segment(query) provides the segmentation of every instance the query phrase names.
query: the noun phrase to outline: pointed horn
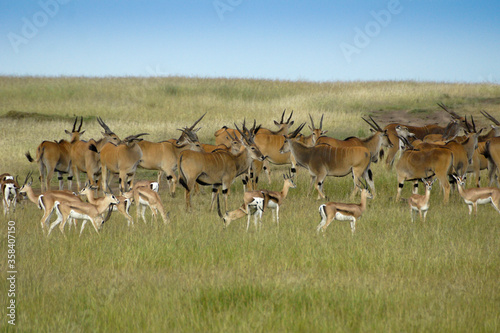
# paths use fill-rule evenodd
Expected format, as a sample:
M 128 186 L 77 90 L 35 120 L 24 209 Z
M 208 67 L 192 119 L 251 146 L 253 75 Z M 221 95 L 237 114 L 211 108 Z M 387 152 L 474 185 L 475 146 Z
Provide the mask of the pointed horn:
M 83 116 L 81 116 L 80 124 L 78 130 L 78 132 L 80 132 L 82 127 L 83 121 Z
M 382 129 L 378 124 L 372 117 L 373 116 L 369 116 L 373 123 L 377 128 L 377 130 L 381 132 L 383 131 Z
M 197 120 L 195 122 L 190 128 L 189 126 L 189 130 L 191 130 L 192 131 L 197 124 L 201 121 L 206 114 L 206 113 L 204 114 Z
M 483 110 L 481 112 L 482 115 L 494 123 L 495 125 L 500 126 L 500 122 L 497 120 L 487 112 Z
M 472 114 L 471 116 L 472 127 L 475 134 L 476 132 L 477 134 L 477 131 L 475 123 Z
M 290 136 L 287 137 L 291 138 L 295 138 L 298 135 L 305 125 L 307 123 L 302 123 L 295 131 L 288 135 Z
M 247 143 L 248 144 L 250 144 L 250 142 L 246 135 L 240 130 L 236 124 L 235 122 L 234 124 L 237 130 L 240 134 L 243 140 L 244 139 Z
M 284 120 L 285 112 L 286 112 L 286 108 L 285 108 L 282 114 L 280 123 L 283 124 Z
M 361 117 L 366 123 L 370 125 L 370 127 L 377 131 L 378 131 L 377 127 L 370 122 L 366 119 L 363 117 Z
M 114 132 L 110 130 L 110 129 L 100 117 L 97 117 L 97 120 L 100 126 L 104 129 L 106 134 L 114 134 Z
M 322 130 L 323 120 L 324 114 L 322 114 L 320 122 L 320 126 L 319 129 Z
M 438 103 L 436 104 L 452 116 L 452 118 L 457 119 L 459 119 L 460 120 L 461 118 L 458 114 L 453 111 L 448 109 L 443 103 Z
M 312 129 L 313 131 L 315 128 L 315 127 L 312 116 L 311 115 L 310 113 L 309 115 L 311 123 Z
M 72 132 L 75 132 L 76 126 L 78 120 L 78 116 L 76 116 L 75 119 L 72 129 Z
M 286 123 L 288 124 L 290 121 L 293 115 L 294 110 L 293 109 Z

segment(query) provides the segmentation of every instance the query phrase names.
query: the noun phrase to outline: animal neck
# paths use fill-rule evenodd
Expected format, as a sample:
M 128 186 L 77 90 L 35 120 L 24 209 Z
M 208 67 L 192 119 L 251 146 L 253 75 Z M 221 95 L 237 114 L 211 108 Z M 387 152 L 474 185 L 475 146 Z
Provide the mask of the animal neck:
M 291 140 L 290 143 L 290 148 L 291 153 L 298 164 L 302 164 L 305 162 L 307 163 L 308 158 L 307 158 L 309 155 L 310 149 L 300 142 L 296 140 Z
M 33 190 L 31 186 L 26 186 L 24 190 L 27 195 L 29 200 L 34 203 L 38 205 L 38 197 L 35 195 Z
M 88 202 L 95 205 L 96 204 L 96 200 L 94 194 L 92 190 L 88 190 L 86 193 L 87 198 Z

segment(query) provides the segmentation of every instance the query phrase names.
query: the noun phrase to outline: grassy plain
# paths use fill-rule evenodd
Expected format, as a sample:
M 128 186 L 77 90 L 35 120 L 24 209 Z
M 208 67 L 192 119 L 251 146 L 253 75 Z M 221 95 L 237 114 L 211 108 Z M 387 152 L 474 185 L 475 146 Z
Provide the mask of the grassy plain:
M 88 224 L 81 238 L 73 228 L 65 240 L 56 229 L 49 239 L 42 235 L 38 222 L 42 214 L 31 202 L 24 203 L 10 219 L 16 221 L 16 329 L 28 332 L 149 331 L 246 332 L 265 331 L 318 332 L 369 331 L 498 332 L 500 328 L 500 216 L 489 206 L 480 206 L 477 218 L 469 218 L 466 206 L 456 193 L 445 207 L 438 185 L 434 187 L 427 222 L 411 223 L 406 205 L 392 202 L 397 187 L 395 174 L 379 163 L 373 167 L 378 196 L 370 202 L 352 237 L 348 223 L 332 223 L 323 237 L 316 234 L 315 229 L 320 220 L 315 195 L 308 195 L 309 177 L 303 169 L 298 170 L 297 188 L 291 190 L 280 215 L 280 226 L 273 225 L 271 215 L 265 214 L 263 231 L 245 233 L 246 219 L 235 221 L 225 230 L 216 213 L 208 212 L 210 190 L 193 198 L 194 210 L 188 214 L 184 209 L 184 190 L 179 187 L 176 198 L 170 198 L 162 185 L 161 196 L 173 222 L 168 227 L 158 223 L 138 224 L 129 230 L 122 216 L 112 216 L 98 236 Z M 359 117 L 373 115 L 383 127 L 389 115 L 403 115 L 413 123 L 424 123 L 436 119 L 448 119 L 435 103 L 442 102 L 460 114 L 473 114 L 479 123 L 487 126 L 488 122 L 478 114 L 484 109 L 500 119 L 500 86 L 489 84 L 459 84 L 404 82 L 352 82 L 322 83 L 190 78 L 54 78 L 0 77 L 0 172 L 9 172 L 23 178 L 30 169 L 37 173 L 37 167 L 26 160 L 24 153 L 29 149 L 33 154 L 41 141 L 65 139 L 64 129 L 71 129 L 75 114 L 84 117 L 85 138 L 100 138 L 100 129 L 94 117 L 99 116 L 121 137 L 141 132 L 151 133 L 147 139 L 157 141 L 179 136 L 177 129 L 190 124 L 206 111 L 199 134 L 201 141 L 213 142 L 213 132 L 222 126 L 255 118 L 270 129 L 283 110 L 294 110 L 295 125 L 325 114 L 324 126 L 329 135 L 339 138 L 369 135 L 368 127 Z M 326 178 L 325 191 L 331 199 L 348 201 L 353 180 L 346 178 Z M 5 276 L 0 281 L 1 331 L 13 331 L 6 318 L 8 284 Z M 3 218 L 0 246 L 2 272 L 7 271 L 7 219 Z M 262 180 L 261 187 L 281 189 L 283 167 L 274 167 L 271 185 Z M 231 189 L 230 206 L 240 206 L 242 187 L 238 180 Z M 155 179 L 156 173 L 139 169 L 138 178 Z M 411 192 L 407 184 L 404 197 Z

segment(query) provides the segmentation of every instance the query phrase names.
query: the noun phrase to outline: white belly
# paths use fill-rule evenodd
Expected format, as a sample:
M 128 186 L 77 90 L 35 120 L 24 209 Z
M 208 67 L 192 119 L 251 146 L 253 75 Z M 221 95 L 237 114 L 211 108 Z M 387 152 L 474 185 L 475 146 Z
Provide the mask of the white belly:
M 350 215 L 345 215 L 339 212 L 336 212 L 335 217 L 336 220 L 347 221 L 353 221 L 354 219 L 354 217 Z
M 89 219 L 89 216 L 88 215 L 79 213 L 73 210 L 70 211 L 70 216 L 71 218 L 80 219 Z
M 487 197 L 489 198 L 482 199 L 478 199 L 477 202 L 479 204 L 487 204 L 492 202 L 491 197 Z
M 278 206 L 277 202 L 273 201 L 274 200 L 269 200 L 268 203 L 267 207 L 270 208 L 274 209 Z

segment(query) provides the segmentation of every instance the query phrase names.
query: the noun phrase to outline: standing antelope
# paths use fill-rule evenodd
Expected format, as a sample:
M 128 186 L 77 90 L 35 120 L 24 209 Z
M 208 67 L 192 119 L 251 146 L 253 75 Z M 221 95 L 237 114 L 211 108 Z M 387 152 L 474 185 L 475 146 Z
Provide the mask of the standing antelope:
M 195 183 L 205 186 L 212 185 L 212 199 L 210 209 L 211 211 L 214 205 L 217 188 L 222 185 L 222 191 L 225 201 L 225 207 L 228 208 L 227 201 L 228 189 L 236 177 L 246 172 L 250 166 L 252 160 L 264 160 L 265 156 L 260 151 L 257 147 L 253 139 L 253 134 L 245 134 L 236 126 L 241 136 L 242 147 L 240 152 L 235 155 L 223 150 L 217 150 L 211 153 L 199 152 L 188 150 L 182 152 L 180 156 L 179 166 L 180 182 L 185 189 L 186 208 L 190 210 L 191 206 L 190 195 Z
M 219 208 L 219 216 L 224 220 L 224 227 L 227 227 L 231 222 L 244 216 L 244 215 L 248 215 L 247 224 L 247 232 L 249 228 L 251 215 L 254 215 L 256 225 L 257 217 L 258 214 L 260 223 L 263 211 L 267 208 L 274 210 L 273 218 L 279 227 L 279 210 L 285 199 L 290 188 L 296 188 L 295 182 L 293 181 L 293 177 L 290 173 L 287 175 L 283 174 L 284 182 L 283 187 L 281 191 L 258 190 L 245 192 L 243 199 L 244 201 L 241 207 L 234 211 L 226 212 L 223 216 Z M 262 209 L 258 208 L 262 201 Z
M 129 211 L 131 204 L 131 199 L 124 196 L 116 196 L 119 203 L 112 206 L 113 210 L 117 210 L 126 218 L 127 222 L 127 226 L 134 225 L 133 219 L 129 213 Z M 95 197 L 95 193 L 96 187 L 88 183 L 79 193 L 84 196 L 86 196 L 89 203 L 94 205 L 98 205 L 100 201 L 105 200 L 105 197 L 97 198 Z
M 298 140 L 308 146 L 312 146 L 315 145 L 319 137 L 326 135 L 325 134 L 329 131 L 325 130 L 327 131 L 322 130 L 323 124 L 323 119 L 324 115 L 321 116 L 319 128 L 316 128 L 314 124 L 312 116 L 309 114 L 310 119 L 311 123 L 311 126 L 308 126 L 310 129 L 312 133 L 308 136 L 307 136 L 300 134 L 297 136 Z M 288 133 L 283 133 L 286 134 Z
M 99 201 L 96 205 L 85 202 L 55 201 L 54 208 L 58 217 L 50 226 L 49 231 L 47 236 L 49 236 L 52 230 L 58 225 L 61 232 L 64 236 L 64 227 L 66 223 L 70 218 L 83 220 L 80 232 L 81 235 L 87 221 L 90 221 L 98 234 L 99 230 L 104 222 L 109 218 L 111 211 L 110 205 L 119 203 L 118 199 L 113 195 L 109 193 L 106 193 L 104 199 Z M 102 214 L 107 211 L 108 211 L 107 217 L 103 218 Z
M 365 139 L 361 139 L 356 137 L 350 137 L 343 140 L 339 140 L 334 138 L 324 136 L 317 138 L 316 144 L 327 144 L 333 147 L 348 147 L 361 146 L 367 148 L 370 152 L 371 157 L 371 161 L 374 163 L 378 162 L 379 156 L 382 156 L 383 149 L 381 148 L 385 147 L 392 148 L 393 144 L 389 140 L 387 133 L 387 130 L 383 130 L 374 120 L 370 115 L 372 123 L 364 118 L 361 118 L 371 126 L 375 133 L 371 136 Z
M 141 134 L 129 136 L 123 140 L 120 144 L 116 145 L 111 142 L 106 143 L 99 152 L 102 168 L 102 177 L 103 189 L 107 190 L 108 186 L 107 178 L 109 173 L 118 174 L 119 176 L 120 189 L 121 193 L 127 192 L 129 187 L 133 185 L 133 179 L 137 168 L 141 160 L 143 154 L 141 149 L 137 142 L 143 140 L 139 137 L 148 134 L 146 133 L 141 133 Z M 98 152 L 95 145 L 90 145 L 89 149 Z
M 493 187 L 487 187 L 473 188 L 465 189 L 465 175 L 459 176 L 453 175 L 457 182 L 459 192 L 464 201 L 468 205 L 469 211 L 470 216 L 472 212 L 473 207 L 477 217 L 477 204 L 486 204 L 490 203 L 494 207 L 496 211 L 500 213 L 500 189 Z
M 71 144 L 70 154 L 71 160 L 71 165 L 77 184 L 77 189 L 81 190 L 80 172 L 86 173 L 87 179 L 91 185 L 97 185 L 101 174 L 101 166 L 99 156 L 99 154 L 94 151 L 89 149 L 90 145 L 94 145 L 99 152 L 106 143 L 111 142 L 118 145 L 121 141 L 117 135 L 113 132 L 109 128 L 100 117 L 97 117 L 98 124 L 106 131 L 102 133 L 103 137 L 97 141 L 93 139 L 86 141 L 81 140 L 80 137 L 85 131 L 80 132 L 82 126 L 83 118 L 81 118 L 80 125 L 74 136 L 73 134 L 70 142 Z
M 433 183 L 435 182 L 436 178 L 432 179 L 425 179 L 423 178 L 421 179 L 424 184 L 426 188 L 425 195 L 413 194 L 408 198 L 408 202 L 410 210 L 411 217 L 411 221 L 414 222 L 414 212 L 418 212 L 420 214 L 420 218 L 425 224 L 426 217 L 429 207 L 429 203 L 430 195 Z
M 366 209 L 367 205 L 367 198 L 372 199 L 373 197 L 365 183 L 364 186 L 361 190 L 361 199 L 360 204 L 350 204 L 333 202 L 329 202 L 320 206 L 319 209 L 321 220 L 317 228 L 317 232 L 325 232 L 330 223 L 334 220 L 343 221 L 350 221 L 351 231 L 354 236 L 356 222 L 361 216 Z
M 17 194 L 19 189 L 19 185 L 17 183 L 14 179 L 14 177 L 7 173 L 0 175 L 0 184 L 2 199 L 4 213 L 4 217 L 5 216 L 10 213 L 11 206 L 14 212 L 15 211 L 17 199 Z
M 323 191 L 323 184 L 326 176 L 333 176 L 342 177 L 352 173 L 354 184 L 354 189 L 351 195 L 352 199 L 358 191 L 358 185 L 361 179 L 365 179 L 368 183 L 373 193 L 375 194 L 375 188 L 370 167 L 371 161 L 369 149 L 360 146 L 348 147 L 332 147 L 326 144 L 321 144 L 311 147 L 307 147 L 295 138 L 302 128 L 304 123 L 292 133 L 283 137 L 283 144 L 280 149 L 280 153 L 291 153 L 297 164 L 307 169 L 311 176 L 311 181 L 318 193 L 318 199 L 326 197 Z
M 398 135 L 396 131 L 396 126 L 405 126 L 410 132 L 414 134 L 415 138 L 418 139 L 423 140 L 424 137 L 429 134 L 443 134 L 446 128 L 435 124 L 430 124 L 420 127 L 407 125 L 396 123 L 391 123 L 384 127 L 384 130 L 386 130 L 390 141 L 393 145 L 393 147 L 388 149 L 388 152 L 386 160 L 386 167 L 391 168 L 394 164 L 396 153 L 398 152 L 399 146 L 397 146 L 399 140 Z M 465 119 L 454 112 L 446 108 L 441 102 L 437 105 L 447 112 L 451 116 L 453 120 L 458 120 L 463 127 L 465 127 Z
M 70 191 L 66 190 L 52 190 L 46 191 L 39 195 L 35 195 L 32 185 L 31 171 L 26 177 L 24 184 L 20 187 L 19 193 L 27 195 L 28 199 L 32 202 L 37 205 L 38 208 L 43 210 L 44 212 L 40 222 L 42 230 L 45 234 L 45 227 L 49 225 L 49 221 L 51 217 L 56 200 L 57 201 L 63 201 L 68 202 L 72 201 L 77 202 L 81 202 L 80 198 L 74 193 Z
M 145 185 L 141 186 L 134 186 L 131 190 L 123 195 L 127 198 L 133 198 L 136 205 L 137 220 L 139 220 L 139 216 L 140 214 L 145 224 L 146 224 L 146 220 L 145 215 L 146 207 L 149 207 L 151 210 L 153 218 L 156 222 L 158 211 L 161 216 L 165 225 L 170 221 L 168 215 L 169 214 L 165 214 L 165 210 L 158 192 L 153 189 L 150 185 Z
M 142 140 L 138 144 L 141 149 L 143 154 L 139 166 L 146 169 L 153 170 L 158 170 L 158 182 L 159 184 L 163 172 L 167 177 L 167 181 L 172 198 L 175 194 L 177 179 L 175 172 L 178 166 L 178 159 L 181 152 L 187 150 L 202 151 L 200 143 L 195 141 L 197 139 L 189 132 L 182 132 L 187 134 L 188 138 L 185 143 L 181 145 L 177 145 L 177 143 L 169 141 L 153 142 Z
M 37 162 L 39 166 L 41 186 L 41 191 L 44 192 L 50 189 L 50 183 L 54 172 L 58 171 L 59 190 L 63 190 L 63 173 L 68 173 L 68 189 L 72 189 L 72 183 L 73 171 L 71 167 L 71 158 L 70 154 L 71 148 L 71 143 L 65 140 L 60 140 L 59 142 L 43 141 L 37 148 L 36 158 L 34 160 L 29 151 L 24 154 L 30 162 Z M 65 130 L 65 132 L 71 135 L 71 141 L 80 134 L 79 130 L 76 130 L 77 119 L 76 118 L 71 132 Z

